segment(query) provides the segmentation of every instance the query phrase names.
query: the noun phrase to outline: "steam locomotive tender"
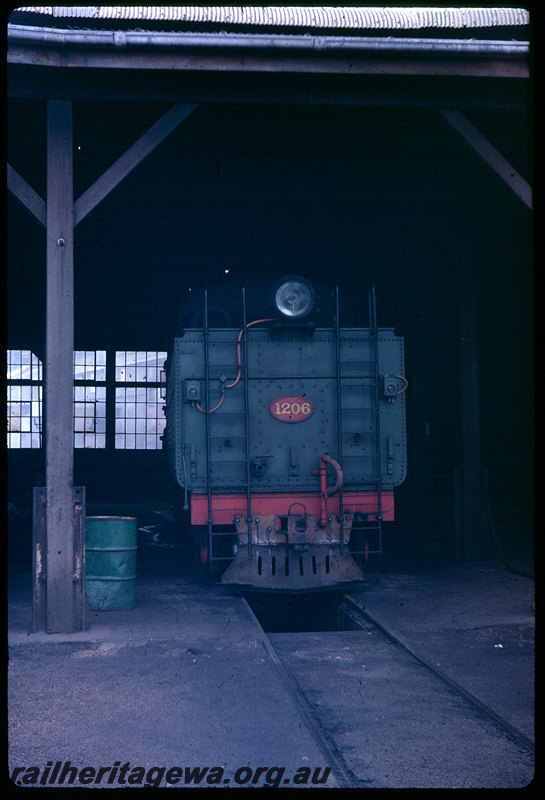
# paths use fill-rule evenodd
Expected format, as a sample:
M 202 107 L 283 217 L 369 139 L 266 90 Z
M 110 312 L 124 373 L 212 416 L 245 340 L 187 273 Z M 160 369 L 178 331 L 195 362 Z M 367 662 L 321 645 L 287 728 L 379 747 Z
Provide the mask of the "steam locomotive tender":
M 202 562 L 222 573 L 221 583 L 271 591 L 295 591 L 327 588 L 362 580 L 362 566 L 369 553 L 382 552 L 382 522 L 394 520 L 394 488 L 404 480 L 406 472 L 404 342 L 391 328 L 377 328 L 374 287 L 369 290 L 369 327 L 351 327 L 352 312 L 341 305 L 338 288 L 315 286 L 301 276 L 288 276 L 277 282 L 250 281 L 245 288 L 231 285 L 194 291 L 182 309 L 176 336 L 166 367 L 166 425 L 164 441 L 169 467 L 190 517 Z

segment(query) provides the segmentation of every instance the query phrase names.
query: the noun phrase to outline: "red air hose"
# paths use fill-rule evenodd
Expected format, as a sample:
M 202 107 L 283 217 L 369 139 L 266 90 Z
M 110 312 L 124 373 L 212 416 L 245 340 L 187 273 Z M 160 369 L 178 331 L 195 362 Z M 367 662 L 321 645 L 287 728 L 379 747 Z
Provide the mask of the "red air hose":
M 237 385 L 240 380 L 242 371 L 241 366 L 241 341 L 245 330 L 254 325 L 266 322 L 271 322 L 276 321 L 276 318 L 265 318 L 252 321 L 246 324 L 239 332 L 237 339 L 237 354 L 238 372 L 234 381 L 223 388 L 220 400 L 216 406 L 209 410 L 203 409 L 197 402 L 196 405 L 197 410 L 201 412 L 210 414 L 214 412 L 223 404 L 225 397 L 225 389 L 230 389 Z
M 343 487 L 343 472 L 341 467 L 337 461 L 327 454 L 320 455 L 320 463 L 319 467 L 320 481 L 321 505 L 320 516 L 318 524 L 321 528 L 326 527 L 328 518 L 327 511 L 327 497 L 331 496 L 338 492 Z M 336 474 L 336 481 L 333 487 L 327 487 L 327 481 L 328 465 L 334 469 Z

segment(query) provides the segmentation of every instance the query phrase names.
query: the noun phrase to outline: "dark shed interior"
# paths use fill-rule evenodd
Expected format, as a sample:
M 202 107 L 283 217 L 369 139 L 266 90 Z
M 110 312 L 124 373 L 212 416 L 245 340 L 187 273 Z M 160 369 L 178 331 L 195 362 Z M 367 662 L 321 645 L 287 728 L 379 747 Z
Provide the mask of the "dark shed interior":
M 231 95 L 228 102 L 202 101 L 189 117 L 95 208 L 75 231 L 75 349 L 137 349 L 167 351 L 173 336 L 179 305 L 195 286 L 299 273 L 318 282 L 338 281 L 341 295 L 359 298 L 365 311 L 368 284 L 376 284 L 379 326 L 392 326 L 406 339 L 408 477 L 397 493 L 397 531 L 418 536 L 424 549 L 433 538 L 445 541 L 452 556 L 456 512 L 455 473 L 462 463 L 461 411 L 464 386 L 459 350 L 465 335 L 462 297 L 473 286 L 477 303 L 471 332 L 478 340 L 481 463 L 488 475 L 488 493 L 495 523 L 511 552 L 530 543 L 533 502 L 533 223 L 531 211 L 450 127 L 438 111 L 442 98 L 427 88 L 420 103 L 403 94 L 403 80 L 399 80 L 396 104 L 367 98 L 364 103 L 258 102 Z M 74 198 L 78 196 L 171 106 L 170 100 L 89 97 L 74 100 Z M 45 232 L 10 193 L 7 208 L 7 347 L 28 349 L 44 359 L 45 297 Z M 106 449 L 76 449 L 74 484 L 86 486 L 88 503 L 168 502 L 169 488 L 161 452 Z M 457 107 L 528 182 L 533 178 L 532 119 L 527 107 L 495 87 L 499 101 L 478 103 L 461 78 L 451 84 L 464 97 Z M 8 99 L 7 150 L 9 163 L 44 197 L 46 177 L 45 98 L 13 96 Z M 8 499 L 18 510 L 30 509 L 32 486 L 43 482 L 43 453 L 38 448 L 8 450 Z

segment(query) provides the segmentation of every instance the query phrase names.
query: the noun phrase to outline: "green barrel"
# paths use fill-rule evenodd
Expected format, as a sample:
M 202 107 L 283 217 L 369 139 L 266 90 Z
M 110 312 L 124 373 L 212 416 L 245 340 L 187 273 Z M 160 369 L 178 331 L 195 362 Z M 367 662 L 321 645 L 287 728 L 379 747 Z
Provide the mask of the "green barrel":
M 117 516 L 95 516 L 86 518 L 86 579 L 89 608 L 96 610 L 123 610 L 132 608 L 134 603 L 136 576 L 137 518 Z

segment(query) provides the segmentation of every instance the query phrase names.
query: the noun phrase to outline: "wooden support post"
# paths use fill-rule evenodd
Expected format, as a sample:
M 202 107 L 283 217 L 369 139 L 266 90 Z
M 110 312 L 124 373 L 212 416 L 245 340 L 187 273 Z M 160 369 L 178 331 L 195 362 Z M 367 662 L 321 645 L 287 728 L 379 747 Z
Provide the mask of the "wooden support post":
M 30 213 L 35 217 L 40 224 L 46 227 L 46 203 L 22 177 L 16 171 L 9 163 L 7 169 L 8 187 L 10 190 Z
M 195 109 L 197 105 L 185 104 L 175 104 L 153 125 L 90 187 L 76 201 L 74 205 L 74 225 L 78 224 L 99 203 L 151 152 Z
M 449 109 L 439 109 L 438 112 L 465 141 L 473 150 L 504 182 L 519 198 L 528 208 L 532 210 L 532 190 L 530 185 L 514 168 L 469 121 L 459 110 Z
M 46 259 L 47 289 L 45 388 L 45 437 L 46 507 L 46 631 L 51 632 L 73 632 L 82 629 L 86 622 L 80 610 L 74 607 L 74 542 L 77 537 L 73 491 L 73 352 L 74 344 L 73 203 L 72 105 L 70 101 L 47 101 L 47 230 Z
M 15 170 L 8 165 L 8 187 L 46 229 L 46 338 L 44 415 L 45 425 L 45 462 L 46 488 L 36 490 L 34 497 L 33 614 L 33 629 L 51 632 L 74 632 L 88 627 L 89 620 L 85 581 L 85 490 L 73 488 L 73 358 L 74 336 L 74 227 L 133 169 L 191 113 L 196 105 L 175 104 L 100 178 L 73 204 L 73 161 L 72 106 L 70 101 L 47 100 L 47 201 L 43 201 Z M 115 446 L 114 434 L 110 432 L 108 446 Z M 115 403 L 115 396 L 110 392 L 110 411 Z M 111 383 L 113 361 L 110 356 L 109 378 Z
M 33 491 L 33 592 L 32 631 L 48 630 L 47 575 L 47 489 L 43 487 L 35 487 Z M 86 588 L 85 555 L 85 487 L 74 487 L 72 494 L 73 518 L 73 530 L 72 577 L 71 581 L 72 593 L 71 601 L 73 605 L 73 615 L 76 623 L 75 630 L 86 630 L 89 626 L 89 611 Z

